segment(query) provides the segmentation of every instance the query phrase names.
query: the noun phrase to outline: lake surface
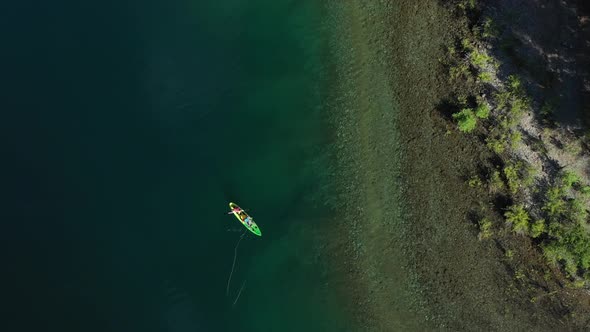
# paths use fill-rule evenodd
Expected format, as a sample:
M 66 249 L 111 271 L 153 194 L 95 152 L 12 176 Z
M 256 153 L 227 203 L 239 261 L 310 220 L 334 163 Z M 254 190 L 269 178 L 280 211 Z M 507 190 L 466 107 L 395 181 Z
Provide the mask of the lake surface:
M 88 4 L 76 2 L 20 2 L 4 6 L 2 12 L 8 50 L 4 56 L 7 111 L 2 130 L 7 145 L 5 183 L 11 194 L 8 203 L 11 222 L 1 238 L 11 253 L 9 261 L 15 299 L 10 312 L 16 324 L 25 330 L 118 331 L 311 331 L 340 330 L 346 323 L 335 289 L 328 287 L 324 264 L 318 259 L 316 227 L 329 221 L 329 212 L 322 203 L 328 194 L 326 132 L 323 127 L 323 97 L 329 83 L 325 76 L 326 46 L 321 6 L 315 1 L 262 0 L 246 1 L 173 1 L 125 1 Z M 226 214 L 230 200 L 249 210 L 263 231 L 261 239 L 247 233 L 239 246 L 228 294 L 226 290 L 236 245 L 243 229 L 234 217 Z

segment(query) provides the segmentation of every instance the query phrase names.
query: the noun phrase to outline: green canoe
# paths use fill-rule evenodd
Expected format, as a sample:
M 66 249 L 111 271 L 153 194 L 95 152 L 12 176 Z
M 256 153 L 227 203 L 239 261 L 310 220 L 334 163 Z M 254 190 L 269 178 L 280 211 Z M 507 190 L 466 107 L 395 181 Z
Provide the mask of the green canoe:
M 229 202 L 229 206 L 233 213 L 240 222 L 248 229 L 253 233 L 256 235 L 261 236 L 261 232 L 259 228 L 255 222 L 254 222 L 252 217 L 251 217 L 235 203 Z M 246 221 L 246 217 L 250 217 L 250 224 L 248 225 Z M 236 208 L 242 211 L 238 213 L 234 211 L 232 211 Z

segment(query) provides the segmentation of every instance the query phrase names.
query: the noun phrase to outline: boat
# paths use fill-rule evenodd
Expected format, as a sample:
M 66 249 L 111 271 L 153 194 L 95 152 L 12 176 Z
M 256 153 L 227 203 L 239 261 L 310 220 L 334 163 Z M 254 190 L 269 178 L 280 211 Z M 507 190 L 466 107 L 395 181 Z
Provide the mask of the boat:
M 248 229 L 253 233 L 258 236 L 261 236 L 261 231 L 258 226 L 254 221 L 252 217 L 250 216 L 242 209 L 236 204 L 230 201 L 229 206 L 232 212 L 241 223 Z M 249 224 L 247 221 L 249 217 Z M 236 210 L 240 211 L 238 212 L 234 211 Z

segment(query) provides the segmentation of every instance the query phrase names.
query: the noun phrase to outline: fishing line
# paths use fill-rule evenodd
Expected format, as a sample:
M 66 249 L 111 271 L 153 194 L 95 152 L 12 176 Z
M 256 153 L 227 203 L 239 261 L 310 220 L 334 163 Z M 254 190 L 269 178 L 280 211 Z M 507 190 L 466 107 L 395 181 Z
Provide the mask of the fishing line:
M 240 243 L 246 233 L 245 229 L 244 231 L 241 235 L 234 249 L 234 256 L 231 271 L 228 280 L 226 288 L 226 296 L 230 295 L 229 294 L 229 289 L 236 261 L 237 255 L 237 250 Z M 241 288 L 240 291 L 241 293 Z
M 240 289 L 237 296 L 232 305 L 232 308 L 236 304 L 238 300 L 245 285 L 246 281 L 245 279 Z

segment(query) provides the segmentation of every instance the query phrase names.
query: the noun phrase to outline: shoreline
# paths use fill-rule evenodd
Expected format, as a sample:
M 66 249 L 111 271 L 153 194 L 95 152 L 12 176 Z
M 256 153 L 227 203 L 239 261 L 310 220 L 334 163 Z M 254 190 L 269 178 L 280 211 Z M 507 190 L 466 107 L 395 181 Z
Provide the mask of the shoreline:
M 481 161 L 494 156 L 473 137 L 464 136 L 456 131 L 453 123 L 440 114 L 440 106 L 452 91 L 439 59 L 444 56 L 444 49 L 458 35 L 459 23 L 455 22 L 450 10 L 434 0 L 418 3 L 408 1 L 384 4 L 379 8 L 368 6 L 340 7 L 336 18 L 342 28 L 332 50 L 342 60 L 337 66 L 339 84 L 337 97 L 330 109 L 340 110 L 330 119 L 336 129 L 337 185 L 341 198 L 348 201 L 336 208 L 344 212 L 346 222 L 337 229 L 341 235 L 333 249 L 343 251 L 332 255 L 345 260 L 335 264 L 334 269 L 345 274 L 346 282 L 341 281 L 341 289 L 350 299 L 348 309 L 361 329 L 384 330 L 428 330 L 435 329 L 464 330 L 552 330 L 565 327 L 551 308 L 531 305 L 527 291 L 517 284 L 500 243 L 478 240 L 478 228 L 470 215 L 485 208 L 486 194 L 474 193 L 464 179 L 477 170 Z

